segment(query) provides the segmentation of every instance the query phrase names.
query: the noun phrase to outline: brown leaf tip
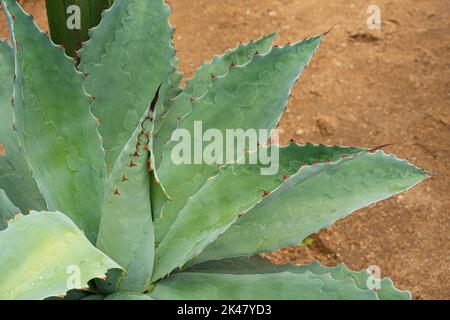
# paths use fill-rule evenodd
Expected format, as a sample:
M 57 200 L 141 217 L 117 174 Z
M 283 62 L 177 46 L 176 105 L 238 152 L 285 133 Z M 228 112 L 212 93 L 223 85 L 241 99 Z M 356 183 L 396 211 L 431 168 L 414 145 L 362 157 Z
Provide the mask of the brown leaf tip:
M 367 150 L 370 152 L 374 152 L 378 150 L 382 149 L 386 147 L 393 146 L 393 144 L 391 143 L 386 143 L 388 144 L 384 144 L 379 146 L 373 147 Z

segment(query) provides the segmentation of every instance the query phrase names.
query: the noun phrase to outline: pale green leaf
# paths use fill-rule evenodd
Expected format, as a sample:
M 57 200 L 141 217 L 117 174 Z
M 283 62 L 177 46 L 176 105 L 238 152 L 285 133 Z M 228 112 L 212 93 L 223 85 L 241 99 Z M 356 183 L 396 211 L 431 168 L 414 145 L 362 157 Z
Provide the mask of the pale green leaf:
M 266 175 L 262 173 L 262 169 L 267 169 L 268 165 L 259 164 L 239 164 L 223 167 L 218 174 L 210 178 L 200 190 L 188 200 L 186 206 L 181 209 L 177 219 L 172 225 L 167 235 L 157 246 L 155 262 L 154 280 L 164 276 L 176 267 L 180 267 L 200 253 L 212 242 L 249 210 L 284 183 L 289 177 L 297 173 L 303 164 L 316 162 L 336 161 L 341 157 L 364 152 L 363 149 L 348 147 L 334 147 L 292 144 L 286 147 L 273 146 L 269 149 L 265 148 L 259 148 L 259 154 L 266 153 L 279 155 L 279 160 L 275 160 L 273 164 L 279 166 L 273 174 Z M 250 160 L 255 152 L 247 153 L 246 163 L 251 163 Z
M 316 261 L 312 263 L 298 266 L 290 264 L 278 265 L 274 265 L 268 260 L 258 256 L 249 258 L 245 257 L 226 259 L 222 260 L 208 261 L 194 266 L 185 271 L 194 272 L 201 272 L 242 275 L 243 274 L 261 274 L 285 272 L 298 273 L 312 272 L 313 274 L 320 275 L 330 274 L 333 279 L 344 281 L 354 281 L 356 286 L 362 290 L 368 290 L 372 288 L 380 300 L 408 300 L 412 298 L 409 292 L 400 290 L 395 288 L 390 278 L 381 278 L 381 275 L 372 276 L 367 270 L 357 272 L 349 270 L 344 264 L 340 264 L 335 267 L 327 267 L 322 265 Z
M 187 80 L 185 91 L 178 87 L 183 74 L 174 71 L 169 78 L 170 85 L 169 87 L 170 91 L 166 97 L 164 113 L 155 119 L 155 141 L 154 152 L 156 161 L 155 165 L 158 169 L 164 146 L 170 139 L 171 134 L 177 126 L 177 121 L 187 114 L 191 109 L 192 106 L 188 98 L 198 98 L 206 93 L 208 89 L 213 83 L 213 78 L 223 76 L 229 72 L 230 65 L 242 65 L 246 64 L 253 59 L 255 53 L 262 54 L 268 53 L 271 49 L 276 33 L 273 33 L 255 41 L 239 45 L 232 49 L 225 51 L 222 55 L 216 56 L 209 62 L 203 64 L 197 69 L 193 78 Z M 175 67 L 179 66 L 176 58 L 173 63 Z M 178 97 L 182 91 L 183 91 L 183 96 Z M 171 97 L 173 100 L 167 99 Z
M 257 130 L 262 129 L 269 131 L 275 128 L 286 105 L 292 87 L 318 47 L 323 36 L 318 36 L 295 44 L 275 49 L 264 55 L 257 55 L 248 63 L 242 66 L 238 65 L 230 69 L 226 75 L 216 78 L 206 94 L 192 102 L 192 109 L 178 124 L 177 129 L 186 129 L 194 138 L 194 128 L 200 121 L 204 133 L 207 129 L 218 129 L 224 136 L 227 129 Z M 217 165 L 198 164 L 175 164 L 172 158 L 172 152 L 179 142 L 172 141 L 165 145 L 161 164 L 157 171 L 162 184 L 173 201 L 165 201 L 156 212 L 158 218 L 155 222 L 156 239 L 158 243 L 165 237 L 188 200 L 204 186 L 208 178 L 216 175 L 218 171 Z M 181 95 L 176 98 L 186 105 L 191 103 L 189 97 Z M 159 143 L 156 138 L 155 144 Z
M 114 259 L 124 268 L 125 272 L 114 285 L 116 289 L 125 291 L 144 292 L 150 284 L 152 274 L 154 258 L 154 237 L 150 193 L 149 157 L 147 132 L 139 125 L 119 157 L 110 175 L 110 183 L 103 214 L 97 243 L 97 247 Z
M 171 43 L 172 29 L 167 20 L 171 9 L 161 0 L 146 1 L 126 0 L 117 0 L 104 16 L 99 26 L 90 32 L 91 38 L 80 52 L 81 61 L 80 69 L 88 75 L 85 85 L 86 90 L 96 98 L 92 106 L 93 112 L 98 118 L 100 122 L 99 130 L 104 142 L 108 172 L 112 170 L 117 159 L 153 98 L 159 86 L 167 84 L 169 73 L 172 69 L 171 60 L 174 56 L 174 50 Z M 161 100 L 165 99 L 162 94 Z
M 47 297 L 62 295 L 71 289 L 87 287 L 88 281 L 94 278 L 103 276 L 109 269 L 121 267 L 93 246 L 72 221 L 66 216 L 58 212 L 31 212 L 28 216 L 18 215 L 5 230 L 0 232 L 0 285 L 0 299 L 43 299 Z
M 104 195 L 105 171 L 104 155 L 97 129 L 98 125 L 89 108 L 91 100 L 83 89 L 84 76 L 75 70 L 75 63 L 64 54 L 64 50 L 55 46 L 49 39 L 47 35 L 39 30 L 31 17 L 24 12 L 15 0 L 1 0 L 7 11 L 15 45 L 16 77 L 14 96 L 15 120 L 20 143 L 23 149 L 25 157 L 50 210 L 57 210 L 65 213 L 82 229 L 91 241 L 95 242 L 99 224 Z
M 377 296 L 373 291 L 358 289 L 353 281 L 345 281 L 333 279 L 329 274 L 317 275 L 310 272 L 300 273 L 285 272 L 261 274 L 245 274 L 241 275 L 192 272 L 181 272 L 172 275 L 156 284 L 151 297 L 157 300 L 163 299 L 186 300 L 204 299 L 215 300 L 337 300 L 376 300 Z
M 13 202 L 26 214 L 30 209 L 41 210 L 46 207 L 45 203 L 32 176 L 28 169 L 26 162 L 20 150 L 18 138 L 14 128 L 13 109 L 11 101 L 13 96 L 14 74 L 14 54 L 12 48 L 8 45 L 7 41 L 0 41 L 0 139 L 0 188 L 3 188 Z
M 15 206 L 8 197 L 4 190 L 0 188 L 0 231 L 6 229 L 9 221 L 14 218 L 15 215 L 21 213 L 20 209 Z
M 367 153 L 354 157 L 343 159 L 335 163 L 319 164 L 303 168 L 295 175 L 291 177 L 277 190 L 248 212 L 224 233 L 191 263 L 240 256 L 251 256 L 261 252 L 270 252 L 279 248 L 297 244 L 305 238 L 321 229 L 332 225 L 336 220 L 344 217 L 356 210 L 360 209 L 404 191 L 428 177 L 426 172 L 404 161 L 398 160 L 394 155 L 387 155 L 381 151 L 373 153 Z

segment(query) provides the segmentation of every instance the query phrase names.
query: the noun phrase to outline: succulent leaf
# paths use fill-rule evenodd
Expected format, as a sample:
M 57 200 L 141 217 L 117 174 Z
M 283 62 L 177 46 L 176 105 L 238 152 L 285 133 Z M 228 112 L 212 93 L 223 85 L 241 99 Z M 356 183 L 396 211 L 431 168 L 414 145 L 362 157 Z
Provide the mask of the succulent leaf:
M 14 218 L 15 215 L 21 213 L 20 209 L 15 206 L 8 197 L 4 190 L 0 188 L 0 231 L 1 231 L 7 228 L 8 224 L 9 221 Z
M 272 33 L 261 38 L 255 41 L 251 41 L 245 44 L 240 44 L 233 49 L 226 50 L 222 55 L 216 56 L 209 62 L 202 64 L 195 72 L 195 76 L 187 81 L 184 93 L 195 98 L 198 98 L 204 95 L 212 85 L 214 77 L 221 77 L 225 75 L 229 72 L 230 66 L 242 66 L 250 62 L 253 58 L 255 54 L 265 55 L 272 49 L 272 45 L 276 37 L 277 33 Z
M 298 266 L 290 264 L 278 265 L 274 265 L 268 260 L 258 256 L 248 258 L 245 257 L 225 259 L 223 260 L 209 261 L 193 266 L 184 272 L 205 272 L 212 273 L 235 274 L 239 275 L 244 274 L 260 274 L 286 272 L 297 273 L 301 273 L 310 272 L 317 275 L 321 275 L 330 274 L 333 279 L 344 281 L 354 281 L 356 286 L 362 290 L 369 290 L 368 282 L 373 283 L 373 279 L 369 279 L 370 275 L 367 270 L 357 272 L 349 270 L 344 264 L 340 264 L 334 267 L 329 267 L 321 265 L 317 260 L 309 264 Z M 379 288 L 374 291 L 380 300 L 408 300 L 412 298 L 410 292 L 400 290 L 395 288 L 390 278 L 379 279 Z
M 32 17 L 26 14 L 15 0 L 2 0 L 3 6 L 6 10 L 14 44 L 16 64 L 16 75 L 14 100 L 15 120 L 20 143 L 27 161 L 50 210 L 58 210 L 68 215 L 85 233 L 91 241 L 95 242 L 99 224 L 104 195 L 105 174 L 104 155 L 97 129 L 98 125 L 89 108 L 91 100 L 83 89 L 83 75 L 77 72 L 73 61 L 65 55 L 63 49 L 55 46 L 45 33 L 41 32 L 34 23 Z M 44 57 L 46 63 L 41 62 Z
M 150 193 L 149 155 L 148 146 L 149 142 L 148 138 L 149 132 L 144 130 L 145 123 L 138 126 L 122 152 L 111 173 L 108 193 L 100 226 L 97 247 L 118 262 L 124 268 L 125 274 L 120 277 L 115 285 L 118 290 L 140 292 L 144 292 L 150 284 L 154 259 L 154 237 Z M 151 121 L 147 118 L 143 122 Z
M 95 27 L 100 21 L 102 11 L 110 6 L 111 0 L 73 0 L 69 1 L 59 0 L 46 0 L 46 9 L 51 37 L 54 42 L 64 46 L 67 55 L 74 57 L 76 56 L 76 50 L 80 49 L 82 42 L 89 39 L 89 29 Z M 79 18 L 81 23 L 80 28 L 68 28 L 68 11 L 70 5 L 76 5 L 80 10 L 80 16 Z
M 255 41 L 244 44 L 240 44 L 236 48 L 227 50 L 222 55 L 214 57 L 210 62 L 202 64 L 195 72 L 195 76 L 187 81 L 185 90 L 177 89 L 173 92 L 168 94 L 167 97 L 173 96 L 174 100 L 166 100 L 164 112 L 161 117 L 155 118 L 155 142 L 154 151 L 157 169 L 162 156 L 164 146 L 169 140 L 174 129 L 176 129 L 178 120 L 185 116 L 192 109 L 191 98 L 198 98 L 203 95 L 213 83 L 213 78 L 226 75 L 229 71 L 230 65 L 241 66 L 246 64 L 251 61 L 256 53 L 261 54 L 267 54 L 271 49 L 277 33 L 273 33 Z M 182 78 L 182 73 L 173 73 L 171 76 L 171 87 L 176 88 Z M 178 65 L 177 59 L 174 64 Z M 182 91 L 183 95 L 179 96 Z
M 166 91 L 165 99 L 163 104 L 164 106 L 163 113 L 167 111 L 166 108 L 171 106 L 172 103 L 171 100 L 178 96 L 183 90 L 180 85 L 183 77 L 183 73 L 177 70 L 180 62 L 178 57 L 174 56 L 171 61 L 172 69 L 168 77 L 168 83 Z
M 17 134 L 14 130 L 13 108 L 11 102 L 13 97 L 14 75 L 14 54 L 12 48 L 8 45 L 7 41 L 0 41 L 0 144 L 0 188 L 4 189 L 10 198 L 23 212 L 27 213 L 29 209 L 41 210 L 46 207 L 42 196 L 39 191 L 36 183 L 29 171 L 25 160 L 20 149 Z
M 302 266 L 297 266 L 294 268 L 295 272 L 309 271 L 315 274 L 325 274 L 329 273 L 334 279 L 343 280 L 351 279 L 356 282 L 357 287 L 363 290 L 368 290 L 368 282 L 373 281 L 369 279 L 370 275 L 367 270 L 356 272 L 349 269 L 342 263 L 335 267 L 327 267 L 320 264 L 320 263 L 316 261 L 310 264 Z M 411 293 L 407 291 L 403 291 L 396 288 L 390 278 L 379 279 L 380 288 L 375 291 L 380 300 L 411 300 Z
M 103 276 L 109 268 L 121 268 L 118 264 L 94 247 L 77 227 L 68 217 L 58 212 L 31 212 L 28 216 L 18 215 L 11 221 L 8 228 L 0 232 L 0 290 L 0 299 L 43 299 L 47 297 L 65 294 L 74 284 L 79 288 L 87 287 L 88 281 L 94 278 Z
M 346 216 L 354 211 L 390 197 L 407 190 L 429 176 L 426 172 L 404 161 L 399 160 L 392 155 L 387 155 L 381 151 L 373 153 L 366 153 L 353 157 L 343 159 L 333 163 L 319 164 L 302 168 L 297 174 L 291 177 L 276 191 L 266 198 L 241 218 L 206 249 L 191 263 L 240 256 L 251 256 L 261 252 L 273 251 L 279 248 L 297 244 L 308 236 L 332 224 L 337 220 Z
M 330 274 L 316 275 L 310 272 L 299 273 L 285 272 L 254 274 L 230 274 L 191 272 L 179 272 L 157 283 L 151 297 L 157 300 L 162 299 L 172 299 L 176 300 L 184 299 L 236 300 L 240 299 L 245 300 L 332 300 L 336 299 L 361 300 L 376 300 L 377 296 L 372 290 L 360 290 L 352 280 L 337 280 L 332 278 Z
M 225 129 L 257 130 L 261 129 L 272 130 L 277 124 L 287 102 L 291 88 L 318 47 L 323 35 L 281 48 L 275 48 L 265 55 L 255 55 L 252 61 L 242 66 L 236 66 L 230 69 L 228 73 L 222 77 L 216 78 L 206 94 L 193 102 L 191 112 L 178 122 L 178 129 L 187 129 L 193 137 L 195 124 L 201 120 L 203 130 L 214 129 L 220 130 L 225 137 Z M 218 171 L 217 165 L 207 165 L 175 164 L 171 158 L 173 148 L 178 144 L 174 140 L 165 145 L 161 164 L 157 170 L 159 177 L 167 192 L 174 200 L 165 202 L 155 213 L 160 219 L 155 220 L 156 243 L 161 242 L 174 222 L 189 198 L 204 186 L 208 178 L 215 175 Z M 178 96 L 186 104 L 191 103 L 185 94 Z
M 112 170 L 119 155 L 130 138 L 159 86 L 167 83 L 174 51 L 171 42 L 172 29 L 168 23 L 169 7 L 161 0 L 148 1 L 126 0 L 116 0 L 102 20 L 99 26 L 92 30 L 90 39 L 79 53 L 81 60 L 80 69 L 88 76 L 85 83 L 86 90 L 95 97 L 92 108 L 94 114 L 99 118 L 100 124 L 99 130 L 104 142 L 108 172 Z
M 348 147 L 331 147 L 307 145 L 303 146 L 292 144 L 286 147 L 273 146 L 272 152 L 279 153 L 280 157 L 279 163 L 280 167 L 277 173 L 273 175 L 261 175 L 261 168 L 265 166 L 261 164 L 254 165 L 250 164 L 232 165 L 222 168 L 218 174 L 209 179 L 201 189 L 187 201 L 186 206 L 182 208 L 176 221 L 172 224 L 169 232 L 156 249 L 155 268 L 153 279 L 156 280 L 164 276 L 176 267 L 181 267 L 187 262 L 199 254 L 209 244 L 225 231 L 238 219 L 286 181 L 286 178 L 297 173 L 305 162 L 322 161 L 329 159 L 338 159 L 342 156 L 364 152 L 363 149 Z

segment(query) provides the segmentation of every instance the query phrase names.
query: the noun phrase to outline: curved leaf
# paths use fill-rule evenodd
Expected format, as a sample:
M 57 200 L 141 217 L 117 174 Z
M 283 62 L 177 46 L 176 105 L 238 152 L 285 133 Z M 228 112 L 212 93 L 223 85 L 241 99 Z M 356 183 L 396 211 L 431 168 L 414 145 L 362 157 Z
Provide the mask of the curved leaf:
M 168 77 L 168 83 L 166 92 L 164 102 L 163 104 L 164 108 L 161 112 L 167 112 L 166 108 L 171 106 L 171 100 L 178 96 L 183 90 L 180 85 L 181 81 L 183 77 L 183 72 L 178 71 L 179 61 L 178 57 L 174 56 L 171 61 L 172 68 L 170 73 Z
M 148 138 L 149 132 L 144 130 L 145 123 L 143 127 L 138 126 L 129 142 L 125 147 L 111 173 L 109 193 L 107 197 L 100 226 L 97 247 L 118 262 L 125 269 L 125 274 L 114 284 L 117 289 L 125 291 L 144 292 L 150 284 L 152 274 L 154 258 L 154 237 L 151 207 Z M 147 117 L 146 122 L 151 121 Z
M 0 189 L 0 231 L 6 229 L 9 221 L 14 218 L 15 215 L 21 213 L 20 209 L 19 209 L 12 203 L 3 189 Z
M 41 210 L 45 208 L 45 203 L 39 191 L 35 181 L 32 177 L 29 171 L 25 160 L 20 150 L 17 134 L 14 130 L 13 109 L 11 101 L 13 97 L 14 75 L 14 54 L 12 48 L 8 45 L 7 41 L 0 41 L 0 139 L 0 188 L 3 188 L 10 198 L 23 212 L 27 213 L 30 209 Z
M 317 261 L 307 265 L 292 267 L 292 265 L 290 270 L 297 270 L 294 272 L 305 272 L 309 271 L 315 274 L 330 274 L 334 279 L 341 280 L 348 280 L 352 279 L 356 283 L 357 287 L 363 290 L 368 290 L 368 283 L 374 284 L 373 279 L 369 279 L 370 275 L 367 270 L 357 272 L 349 270 L 344 264 L 340 264 L 335 267 L 327 267 L 322 265 Z M 379 287 L 375 291 L 380 300 L 411 300 L 411 293 L 407 291 L 403 291 L 396 288 L 390 278 L 379 279 Z
M 192 102 L 192 111 L 178 122 L 178 129 L 185 129 L 194 137 L 194 127 L 201 121 L 203 131 L 213 128 L 220 131 L 225 136 L 226 129 L 258 130 L 263 129 L 270 131 L 276 126 L 287 102 L 291 88 L 305 67 L 320 43 L 322 36 L 318 36 L 296 44 L 274 49 L 265 55 L 257 55 L 246 65 L 230 68 L 229 73 L 221 77 L 216 78 L 206 94 Z M 155 222 L 156 239 L 158 244 L 164 238 L 189 198 L 204 186 L 208 178 L 218 173 L 217 165 L 197 164 L 175 164 L 172 160 L 172 152 L 178 142 L 172 141 L 164 146 L 163 159 L 157 171 L 160 179 L 167 192 L 175 200 L 163 203 L 156 213 L 159 218 Z M 183 100 L 183 103 L 190 103 L 186 95 L 180 95 L 177 99 Z
M 165 106 L 165 112 L 159 117 L 155 119 L 155 142 L 154 151 L 156 162 L 156 168 L 158 168 L 161 159 L 164 146 L 170 139 L 171 134 L 177 126 L 177 121 L 184 116 L 191 110 L 192 106 L 190 102 L 190 98 L 198 98 L 203 95 L 213 83 L 213 78 L 223 76 L 229 72 L 230 65 L 242 65 L 246 64 L 253 59 L 255 53 L 264 54 L 268 53 L 271 49 L 276 33 L 273 33 L 255 41 L 239 45 L 235 48 L 225 51 L 222 55 L 214 57 L 210 62 L 202 64 L 196 71 L 194 77 L 186 81 L 186 88 L 183 90 L 177 87 L 183 74 L 175 72 L 171 74 L 170 80 L 170 85 L 174 92 L 169 93 L 164 104 Z M 174 100 L 167 100 L 171 95 Z M 183 91 L 183 97 L 178 96 Z M 178 60 L 173 64 L 178 65 Z
M 281 269 L 279 265 L 274 265 L 267 259 L 260 256 L 254 256 L 250 257 L 243 257 L 231 258 L 220 260 L 213 260 L 200 263 L 192 266 L 182 272 L 203 272 L 214 273 L 237 274 L 246 274 L 265 273 L 269 273 L 276 268 L 280 268 L 279 271 L 290 271 L 285 269 Z
M 108 172 L 111 171 L 120 153 L 130 138 L 158 88 L 161 84 L 166 85 L 171 67 L 171 60 L 174 56 L 174 52 L 171 42 L 172 29 L 167 21 L 171 9 L 161 0 L 148 1 L 128 0 L 117 0 L 104 16 L 99 26 L 92 30 L 90 39 L 79 52 L 81 59 L 80 69 L 88 75 L 85 85 L 86 90 L 91 94 L 96 97 L 92 107 L 93 113 L 99 118 L 100 124 L 99 130 L 104 142 Z
M 387 155 L 381 151 L 373 153 L 366 153 L 355 157 L 343 159 L 334 163 L 320 164 L 302 168 L 297 174 L 289 178 L 283 186 L 266 198 L 241 218 L 196 258 L 191 263 L 241 256 L 251 256 L 261 252 L 268 252 L 291 245 L 296 245 L 306 237 L 320 230 L 333 224 L 336 220 L 344 217 L 356 210 L 370 205 L 404 191 L 428 177 L 426 172 L 404 161 L 399 160 L 392 155 Z
M 16 125 L 20 143 L 27 161 L 50 210 L 59 210 L 68 215 L 86 234 L 91 241 L 95 242 L 99 224 L 104 195 L 105 172 L 104 155 L 97 129 L 98 125 L 89 108 L 91 100 L 83 89 L 83 75 L 77 72 L 73 61 L 66 56 L 63 49 L 55 46 L 49 39 L 47 35 L 39 30 L 30 16 L 23 11 L 15 0 L 2 0 L 3 6 L 8 9 L 9 22 L 15 44 L 16 76 L 14 95 L 14 102 Z
M 211 61 L 203 64 L 198 68 L 196 69 L 194 77 L 186 81 L 186 87 L 184 93 L 195 98 L 203 96 L 212 85 L 214 77 L 221 77 L 225 75 L 229 72 L 230 66 L 242 66 L 250 62 L 256 54 L 264 55 L 270 52 L 277 33 L 272 33 L 250 43 L 240 44 L 235 48 L 226 50 L 222 55 L 215 56 Z
M 0 232 L 0 290 L 0 299 L 43 299 L 47 297 L 65 294 L 69 289 L 86 287 L 89 280 L 98 277 L 102 277 L 108 269 L 121 267 L 93 246 L 69 218 L 58 212 L 31 212 L 28 216 L 17 215 L 6 230 Z
M 376 289 L 374 291 L 380 300 L 407 300 L 411 299 L 411 294 L 406 291 L 402 291 L 395 288 L 390 278 L 379 279 L 371 278 L 367 270 L 357 272 L 349 270 L 344 264 L 340 264 L 335 267 L 327 267 L 322 265 L 317 261 L 311 263 L 306 265 L 297 266 L 290 264 L 278 265 L 274 265 L 268 260 L 258 256 L 249 258 L 245 257 L 212 261 L 208 261 L 194 266 L 184 272 L 201 272 L 231 274 L 260 274 L 286 272 L 297 273 L 301 273 L 310 272 L 316 275 L 322 275 L 329 274 L 334 279 L 342 281 L 354 281 L 356 286 L 362 290 L 369 290 L 368 282 Z
M 363 149 L 348 147 L 332 147 L 308 145 L 303 146 L 292 144 L 286 147 L 273 146 L 266 152 L 279 154 L 280 161 L 276 161 L 279 169 L 275 175 L 262 175 L 261 170 L 267 166 L 260 164 L 242 164 L 232 165 L 222 168 L 216 176 L 210 178 L 200 190 L 188 200 L 186 206 L 181 209 L 177 219 L 172 225 L 169 232 L 158 246 L 155 253 L 155 269 L 153 277 L 154 280 L 164 276 L 175 268 L 180 267 L 197 255 L 209 244 L 225 231 L 238 219 L 250 209 L 283 184 L 288 177 L 297 173 L 302 165 L 307 162 L 336 160 L 345 155 L 361 153 Z M 250 157 L 255 153 L 248 153 L 246 163 L 250 163 Z M 263 151 L 264 147 L 258 150 Z
M 172 275 L 156 284 L 151 297 L 155 299 L 172 299 L 177 300 L 182 299 L 239 300 L 332 300 L 336 299 L 343 300 L 377 300 L 376 294 L 370 290 L 362 290 L 356 287 L 354 281 L 344 281 L 333 279 L 329 274 L 317 275 L 310 272 L 300 273 L 283 272 L 277 273 L 236 275 L 236 274 L 199 273 L 189 272 L 181 272 Z
M 100 21 L 102 12 L 109 7 L 112 0 L 73 0 L 69 1 L 59 0 L 47 0 L 45 1 L 49 27 L 52 40 L 57 44 L 63 45 L 68 56 L 76 57 L 76 52 L 81 46 L 81 44 L 89 39 L 89 30 L 97 25 Z M 80 9 L 79 18 L 81 23 L 80 28 L 68 28 L 67 24 L 68 20 L 71 16 L 68 11 L 70 5 L 76 5 Z

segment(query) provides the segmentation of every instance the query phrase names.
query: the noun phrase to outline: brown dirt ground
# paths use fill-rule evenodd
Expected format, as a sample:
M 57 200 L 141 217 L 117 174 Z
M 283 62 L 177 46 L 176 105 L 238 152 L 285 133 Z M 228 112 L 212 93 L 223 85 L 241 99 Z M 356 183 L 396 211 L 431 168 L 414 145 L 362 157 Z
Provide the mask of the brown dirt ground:
M 450 3 L 446 0 L 412 1 L 404 0 L 377 0 L 382 10 L 383 30 L 369 31 L 366 26 L 367 8 L 373 2 L 357 0 L 170 0 L 174 11 L 171 21 L 176 28 L 175 45 L 181 58 L 181 69 L 189 76 L 193 75 L 194 68 L 204 61 L 241 41 L 246 41 L 279 30 L 279 44 L 291 42 L 325 31 L 335 25 L 295 89 L 287 111 L 280 125 L 282 141 L 287 142 L 291 137 L 300 142 L 311 141 L 315 143 L 373 146 L 389 143 L 395 144 L 386 151 L 392 151 L 435 173 L 434 177 L 409 192 L 360 211 L 313 236 L 314 241 L 310 246 L 285 249 L 271 255 L 276 262 L 302 263 L 317 259 L 330 266 L 343 261 L 352 269 L 361 269 L 371 265 L 380 265 L 383 276 L 390 275 L 399 288 L 411 290 L 415 299 L 450 299 L 450 198 L 448 194 L 450 183 Z M 46 30 L 45 8 L 42 1 L 25 0 L 25 8 L 34 15 L 39 25 Z M 7 35 L 5 19 L 0 16 L 0 37 Z

